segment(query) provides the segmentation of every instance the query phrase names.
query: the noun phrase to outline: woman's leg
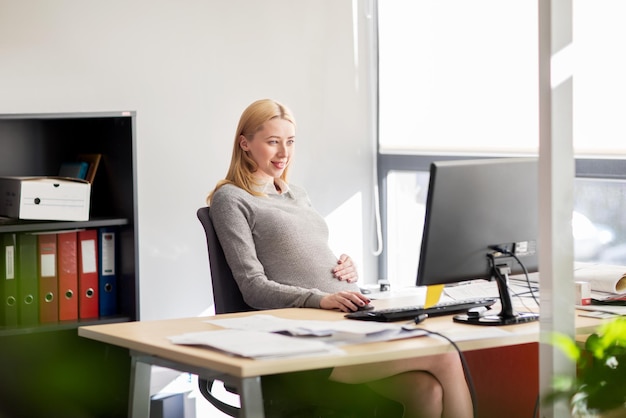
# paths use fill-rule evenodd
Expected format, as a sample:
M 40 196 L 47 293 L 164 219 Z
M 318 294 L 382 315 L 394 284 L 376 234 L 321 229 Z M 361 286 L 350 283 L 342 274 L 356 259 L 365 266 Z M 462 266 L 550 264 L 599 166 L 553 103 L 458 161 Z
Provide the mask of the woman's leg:
M 442 417 L 471 418 L 473 414 L 472 401 L 463 370 L 460 359 L 457 353 L 445 354 L 363 365 L 338 367 L 333 370 L 330 379 L 346 383 L 364 383 L 385 379 L 408 372 L 426 372 L 439 382 L 443 391 L 443 397 L 442 402 L 443 406 Z M 398 383 L 392 379 L 387 382 L 395 384 L 390 390 L 398 390 L 401 394 L 405 393 L 397 386 L 405 379 L 411 379 L 415 384 L 426 385 L 432 385 L 432 381 L 420 374 L 398 378 Z M 401 402 L 406 406 L 411 400 L 417 389 L 412 393 L 409 386 L 408 393 Z M 435 391 L 431 387 L 430 391 Z
M 381 395 L 400 403 L 404 406 L 403 418 L 441 418 L 443 410 L 443 389 L 441 385 L 433 376 L 426 372 L 412 371 L 414 372 L 406 372 L 386 378 L 376 380 L 367 384 L 368 386 Z

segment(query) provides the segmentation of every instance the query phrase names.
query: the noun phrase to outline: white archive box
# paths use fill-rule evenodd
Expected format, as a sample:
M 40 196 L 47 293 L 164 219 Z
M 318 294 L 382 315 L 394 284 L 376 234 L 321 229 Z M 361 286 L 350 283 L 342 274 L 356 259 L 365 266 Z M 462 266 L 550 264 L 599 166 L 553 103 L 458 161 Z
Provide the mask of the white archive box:
M 48 220 L 81 221 L 89 220 L 89 215 L 91 184 L 85 180 L 59 177 L 0 177 L 0 216 L 30 220 Z

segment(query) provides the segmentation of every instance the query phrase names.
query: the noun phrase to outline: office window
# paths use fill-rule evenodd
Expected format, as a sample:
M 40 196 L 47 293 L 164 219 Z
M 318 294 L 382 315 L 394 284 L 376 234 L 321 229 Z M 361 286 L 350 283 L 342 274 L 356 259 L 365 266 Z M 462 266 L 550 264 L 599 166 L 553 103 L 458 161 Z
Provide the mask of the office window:
M 388 214 L 387 218 L 388 232 L 387 250 L 388 258 L 388 278 L 393 285 L 404 287 L 415 285 L 417 273 L 424 220 L 429 178 L 429 172 L 415 171 L 417 172 L 393 170 L 387 174 L 387 203 Z
M 536 154 L 538 150 L 537 3 L 525 0 L 418 0 L 386 0 L 378 2 L 379 104 L 379 177 L 382 193 L 384 246 L 379 275 L 401 285 L 413 285 L 416 275 L 427 186 L 429 160 Z M 573 226 L 576 260 L 626 264 L 626 217 L 624 213 L 626 186 L 626 126 L 623 116 L 626 112 L 626 63 L 621 52 L 626 34 L 626 2 L 619 0 L 573 0 L 573 44 L 562 51 L 559 59 L 572 59 L 574 74 L 573 110 L 573 136 L 577 165 Z
M 536 152 L 538 145 L 538 100 L 537 7 L 536 2 L 525 0 L 440 0 L 436 1 L 386 0 L 378 2 L 379 30 L 380 152 L 490 153 L 499 152 Z
M 626 180 L 616 180 L 578 178 L 575 182 L 575 192 L 574 211 L 572 221 L 574 240 L 574 255 L 576 261 L 626 265 L 626 217 L 623 212 L 626 205 Z M 386 277 L 396 286 L 413 286 L 416 279 L 424 220 L 429 174 L 425 171 L 391 170 L 387 176 L 387 223 L 388 227 L 387 256 L 388 268 Z
M 379 146 L 382 153 L 490 154 L 507 153 L 536 153 L 538 148 L 537 17 L 537 2 L 525 0 L 387 0 L 378 2 L 379 53 L 380 129 Z M 576 154 L 582 156 L 626 156 L 626 126 L 623 116 L 626 112 L 626 62 L 623 52 L 626 35 L 626 2 L 619 0 L 573 0 L 573 45 L 560 52 L 561 59 L 572 59 L 574 71 L 574 145 Z
M 626 205 L 626 181 L 622 180 L 598 179 L 589 179 L 579 178 L 575 180 L 574 198 L 573 233 L 574 237 L 575 257 L 576 261 L 595 261 L 605 263 L 626 265 L 626 217 L 623 212 Z

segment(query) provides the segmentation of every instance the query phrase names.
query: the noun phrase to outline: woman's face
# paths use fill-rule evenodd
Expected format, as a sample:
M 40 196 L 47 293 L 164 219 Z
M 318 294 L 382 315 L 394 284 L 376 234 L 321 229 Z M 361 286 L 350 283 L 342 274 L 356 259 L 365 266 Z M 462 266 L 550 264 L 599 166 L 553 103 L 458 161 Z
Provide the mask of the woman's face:
M 268 121 L 264 123 L 262 129 L 255 133 L 251 141 L 240 135 L 240 146 L 243 150 L 248 152 L 249 156 L 257 163 L 258 169 L 254 174 L 259 178 L 265 180 L 272 180 L 281 176 L 287 166 L 293 157 L 295 150 L 295 126 L 287 120 L 276 118 Z

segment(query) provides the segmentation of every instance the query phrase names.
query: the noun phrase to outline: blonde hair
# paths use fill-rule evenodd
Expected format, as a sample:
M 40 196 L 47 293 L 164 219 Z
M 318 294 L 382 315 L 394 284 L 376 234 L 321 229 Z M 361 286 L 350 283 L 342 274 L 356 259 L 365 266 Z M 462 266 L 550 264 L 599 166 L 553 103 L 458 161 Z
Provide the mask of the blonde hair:
M 264 194 L 254 189 L 259 184 L 255 182 L 254 175 L 258 168 L 257 165 L 247 152 L 242 149 L 240 145 L 240 135 L 246 137 L 246 139 L 251 140 L 255 134 L 263 128 L 263 124 L 272 119 L 280 118 L 291 122 L 294 126 L 296 125 L 294 117 L 288 108 L 275 100 L 267 99 L 263 99 L 254 102 L 247 107 L 241 115 L 235 136 L 234 141 L 230 166 L 225 179 L 219 181 L 213 190 L 207 197 L 206 201 L 209 205 L 213 195 L 219 188 L 226 184 L 232 184 L 241 188 L 253 195 L 260 196 L 264 196 Z M 289 166 L 287 166 L 281 176 L 282 180 L 287 181 L 288 170 Z

